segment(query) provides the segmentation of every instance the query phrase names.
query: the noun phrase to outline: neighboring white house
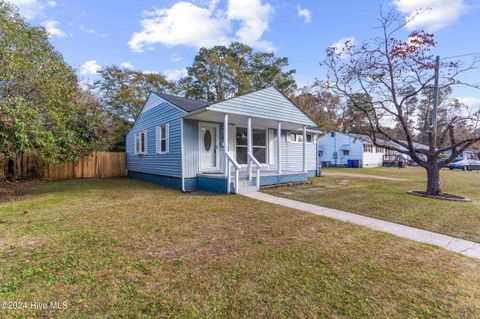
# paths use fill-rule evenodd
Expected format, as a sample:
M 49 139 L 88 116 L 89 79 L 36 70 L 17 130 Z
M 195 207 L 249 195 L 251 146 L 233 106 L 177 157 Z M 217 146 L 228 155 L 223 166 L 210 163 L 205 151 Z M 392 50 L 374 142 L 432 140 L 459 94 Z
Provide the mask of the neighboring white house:
M 462 153 L 457 156 L 455 160 L 460 160 L 467 159 L 478 160 L 479 158 L 479 152 L 477 149 L 469 148 L 465 150 Z M 450 156 L 452 152 L 451 150 L 447 150 L 441 153 L 448 156 Z
M 384 148 L 376 147 L 368 136 L 350 133 L 334 132 L 330 132 L 319 138 L 317 142 L 318 148 L 318 161 L 321 166 L 337 166 L 344 167 L 348 166 L 350 160 L 354 167 L 377 167 L 383 165 L 383 156 L 386 151 Z
M 406 162 L 411 162 L 411 157 L 405 154 L 395 151 L 375 146 L 369 136 L 360 134 L 336 132 L 330 132 L 319 138 L 317 142 L 318 158 L 319 165 L 324 166 L 330 166 L 349 167 L 349 161 L 353 161 L 353 167 L 378 167 L 383 166 L 384 162 L 388 165 L 394 157 L 395 160 L 402 159 Z M 428 149 L 428 146 L 415 142 L 413 146 L 417 149 Z M 378 140 L 379 144 L 387 145 L 393 143 L 381 140 Z M 403 149 L 405 148 L 397 144 L 397 148 Z M 418 154 L 419 157 L 425 157 L 421 154 Z

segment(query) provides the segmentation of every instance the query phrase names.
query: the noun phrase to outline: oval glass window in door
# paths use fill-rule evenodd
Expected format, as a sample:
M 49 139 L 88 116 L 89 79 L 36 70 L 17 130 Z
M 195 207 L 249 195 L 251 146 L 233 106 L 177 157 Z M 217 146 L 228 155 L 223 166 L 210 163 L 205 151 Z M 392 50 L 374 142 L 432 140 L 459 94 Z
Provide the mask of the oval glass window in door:
M 206 152 L 210 151 L 212 142 L 212 137 L 210 132 L 211 131 L 207 129 L 204 134 L 204 147 Z

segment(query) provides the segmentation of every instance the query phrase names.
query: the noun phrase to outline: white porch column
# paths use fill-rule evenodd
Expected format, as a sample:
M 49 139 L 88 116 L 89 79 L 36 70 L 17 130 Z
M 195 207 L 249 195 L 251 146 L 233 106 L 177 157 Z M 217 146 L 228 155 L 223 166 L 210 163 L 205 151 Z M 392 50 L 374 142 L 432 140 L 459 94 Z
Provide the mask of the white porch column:
M 281 162 L 281 129 L 282 123 L 280 122 L 278 122 L 277 127 L 277 171 L 279 175 L 282 173 Z
M 250 117 L 249 117 L 247 121 L 247 153 L 248 173 L 248 177 L 251 182 L 252 176 L 252 165 L 249 155 L 248 157 L 248 153 L 252 153 L 252 138 L 253 140 L 252 131 L 252 121 Z
M 228 114 L 225 114 L 224 117 L 224 130 L 223 134 L 224 144 L 224 169 L 224 174 L 227 178 L 228 174 L 227 164 L 228 165 L 230 165 L 229 161 L 227 159 L 227 154 L 229 145 L 228 144 L 229 139 L 228 134 L 229 129 L 228 125 Z
M 304 126 L 303 129 L 303 171 L 306 172 L 307 172 L 306 155 L 306 126 Z

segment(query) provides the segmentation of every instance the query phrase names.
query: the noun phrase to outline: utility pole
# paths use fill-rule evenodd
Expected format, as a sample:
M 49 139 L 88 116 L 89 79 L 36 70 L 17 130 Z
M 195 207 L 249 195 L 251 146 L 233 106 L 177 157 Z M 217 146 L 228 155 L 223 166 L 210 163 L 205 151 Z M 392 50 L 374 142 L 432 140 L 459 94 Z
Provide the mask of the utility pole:
M 435 72 L 433 98 L 432 122 L 432 130 L 433 148 L 435 152 L 437 148 L 437 117 L 438 97 L 439 75 L 440 56 L 436 56 Z

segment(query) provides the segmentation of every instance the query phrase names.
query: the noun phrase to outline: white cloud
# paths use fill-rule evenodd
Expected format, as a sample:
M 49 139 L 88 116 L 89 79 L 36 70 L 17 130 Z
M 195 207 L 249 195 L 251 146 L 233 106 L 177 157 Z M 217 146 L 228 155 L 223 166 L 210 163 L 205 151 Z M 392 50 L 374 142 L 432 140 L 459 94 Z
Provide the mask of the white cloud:
M 460 102 L 464 104 L 468 107 L 474 109 L 480 109 L 480 98 L 472 97 L 459 97 L 461 98 L 457 98 Z
M 101 37 L 105 37 L 106 35 L 102 33 L 99 33 L 95 30 L 91 28 L 89 28 L 82 24 L 78 25 L 78 27 L 81 31 L 95 35 Z
M 51 38 L 52 37 L 56 36 L 59 37 L 63 37 L 67 36 L 65 32 L 58 28 L 59 22 L 54 20 L 46 20 L 41 23 L 41 26 L 45 28 Z
M 171 56 L 170 54 L 170 59 L 171 61 L 176 63 L 177 62 L 181 61 L 181 56 L 177 54 L 172 54 Z
M 131 70 L 134 68 L 133 64 L 131 64 L 131 63 L 127 61 L 122 63 L 121 62 L 120 67 L 125 68 Z
M 164 72 L 166 79 L 170 81 L 177 81 L 186 76 L 187 76 L 187 72 L 186 68 L 180 68 L 182 69 L 177 69 L 167 70 Z
M 42 11 L 43 7 L 42 3 L 36 0 L 8 0 L 8 2 L 16 6 L 19 10 L 21 15 L 27 19 L 32 19 L 34 18 Z
M 156 43 L 161 43 L 169 47 L 177 45 L 187 45 L 196 47 L 209 46 L 217 44 L 226 44 L 228 40 L 225 34 L 229 27 L 227 19 L 220 18 L 215 18 L 212 11 L 207 8 L 200 7 L 188 2 L 179 2 L 168 9 L 162 9 L 146 12 L 145 17 L 141 22 L 142 27 L 142 31 L 134 33 L 131 39 L 128 43 L 131 49 L 137 52 L 142 52 L 145 45 L 152 45 Z
M 180 45 L 192 46 L 197 48 L 204 47 L 210 47 L 214 45 L 224 45 L 234 40 L 243 42 L 254 47 L 271 50 L 273 46 L 270 42 L 260 39 L 267 30 L 272 11 L 272 7 L 261 0 L 228 0 L 224 9 L 218 9 L 218 0 L 194 2 L 182 1 L 175 3 L 172 7 L 159 9 L 152 11 L 146 11 L 141 22 L 142 30 L 133 34 L 128 44 L 133 51 L 141 52 L 155 44 L 160 43 L 169 47 Z
M 95 75 L 102 69 L 100 65 L 98 64 L 96 60 L 89 60 L 82 64 L 80 68 L 80 74 L 86 76 L 91 75 Z
M 8 0 L 6 1 L 14 5 L 18 8 L 21 15 L 28 20 L 34 19 L 34 18 L 38 17 L 45 8 L 46 7 L 52 8 L 57 6 L 57 2 L 53 0 L 45 1 L 47 0 Z
M 303 8 L 302 9 L 300 5 L 297 5 L 297 12 L 298 16 L 304 19 L 304 21 L 306 24 L 311 23 L 311 14 L 310 10 Z
M 263 35 L 263 33 L 267 31 L 270 18 L 273 11 L 272 7 L 268 3 L 262 4 L 260 0 L 229 0 L 228 5 L 227 16 L 229 20 L 237 20 L 241 22 L 241 27 L 236 33 L 237 40 L 246 44 L 266 50 L 273 51 L 273 46 L 271 42 L 260 40 Z
M 430 31 L 434 31 L 447 26 L 457 21 L 464 12 L 465 14 L 467 7 L 462 0 L 394 0 L 393 3 L 399 12 L 406 14 L 408 19 L 415 17 L 412 21 L 408 23 L 407 27 L 411 29 L 421 28 L 425 28 Z
M 341 55 L 345 55 L 346 53 L 347 52 L 343 52 L 353 45 L 355 38 L 353 37 L 346 37 L 348 38 L 343 38 L 335 42 L 331 45 L 331 48 L 333 48 L 336 54 Z

